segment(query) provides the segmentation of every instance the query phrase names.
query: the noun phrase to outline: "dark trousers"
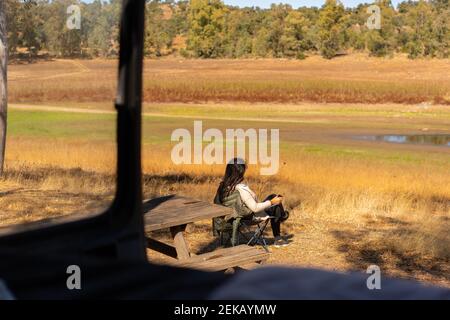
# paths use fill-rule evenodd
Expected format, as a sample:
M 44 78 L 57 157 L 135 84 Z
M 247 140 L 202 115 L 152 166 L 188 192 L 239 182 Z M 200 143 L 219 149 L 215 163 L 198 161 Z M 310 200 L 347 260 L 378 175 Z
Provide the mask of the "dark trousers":
M 288 216 L 287 212 L 284 209 L 282 204 L 280 204 L 265 210 L 266 213 L 275 219 L 271 219 L 271 226 L 274 238 L 275 237 L 277 237 L 281 235 L 281 223 L 287 220 Z M 270 194 L 265 200 L 265 201 L 270 200 L 276 197 L 278 195 L 274 194 Z

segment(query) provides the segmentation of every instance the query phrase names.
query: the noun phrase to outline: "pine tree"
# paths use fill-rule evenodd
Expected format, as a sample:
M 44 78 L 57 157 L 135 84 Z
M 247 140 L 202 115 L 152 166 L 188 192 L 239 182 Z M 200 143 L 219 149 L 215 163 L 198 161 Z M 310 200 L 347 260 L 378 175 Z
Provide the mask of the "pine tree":
M 257 33 L 255 38 L 253 39 L 252 50 L 254 56 L 259 57 L 266 57 L 270 54 L 269 39 L 270 34 L 267 28 L 263 27 L 263 28 L 259 29 Z
M 328 59 L 334 58 L 341 48 L 342 43 L 341 32 L 342 31 L 341 20 L 345 14 L 345 10 L 343 6 L 339 1 L 335 0 L 326 0 L 326 2 L 322 8 L 320 12 L 318 23 L 319 29 L 319 47 L 321 55 Z
M 292 8 L 288 5 L 281 4 L 277 5 L 273 4 L 270 9 L 268 17 L 269 33 L 268 44 L 273 57 L 283 57 L 284 54 L 283 51 L 282 37 L 284 32 L 285 24 L 285 20 Z
M 146 10 L 146 17 L 145 40 L 144 47 L 146 55 L 155 56 L 159 56 L 163 55 L 163 50 L 171 48 L 176 31 L 172 26 L 170 22 L 171 17 L 165 17 L 160 1 L 151 0 L 147 3 Z M 167 9 L 171 8 L 167 5 Z
M 434 56 L 437 48 L 437 44 L 434 40 L 433 31 L 433 25 L 432 8 L 427 2 L 420 0 L 417 5 L 408 12 L 407 17 L 408 22 L 413 32 L 406 47 L 410 58 L 414 58 L 428 56 Z
M 280 41 L 284 57 L 285 56 L 290 57 L 294 57 L 300 59 L 305 57 L 304 51 L 306 50 L 308 46 L 306 40 L 306 36 L 309 23 L 302 13 L 298 11 L 292 11 L 286 16 L 283 34 Z
M 29 60 L 31 61 L 36 56 L 38 52 L 41 48 L 41 44 L 43 43 L 42 38 L 39 37 L 41 28 L 39 23 L 41 22 L 37 13 L 38 5 L 38 1 L 29 1 L 25 2 L 20 6 L 19 15 L 20 35 L 19 40 L 19 44 L 23 47 L 27 48 Z
M 397 48 L 399 40 L 398 35 L 401 33 L 398 31 L 399 27 L 397 24 L 397 14 L 392 5 L 391 0 L 379 0 L 375 3 L 380 7 L 381 19 L 381 28 L 379 29 L 368 30 L 367 35 L 367 47 L 371 56 L 384 57 L 382 56 L 392 55 Z

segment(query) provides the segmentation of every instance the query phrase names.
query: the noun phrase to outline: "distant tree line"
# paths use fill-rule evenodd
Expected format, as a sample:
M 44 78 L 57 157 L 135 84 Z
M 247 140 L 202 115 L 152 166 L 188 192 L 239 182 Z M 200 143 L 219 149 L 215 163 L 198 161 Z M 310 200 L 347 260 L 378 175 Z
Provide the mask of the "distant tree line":
M 321 8 L 307 7 L 296 9 L 284 4 L 272 5 L 269 10 L 256 7 L 240 8 L 226 5 L 220 0 L 163 1 L 151 0 L 147 2 L 145 40 L 145 52 L 147 56 L 162 56 L 176 53 L 193 58 L 235 58 L 266 57 L 302 59 L 310 54 L 319 54 L 329 59 L 346 52 L 366 52 L 376 57 L 390 56 L 396 53 L 405 53 L 411 58 L 427 57 L 450 58 L 450 0 L 404 1 L 395 9 L 390 0 L 380 0 L 353 8 L 345 8 L 338 0 L 327 0 Z M 41 52 L 60 57 L 115 57 L 118 53 L 119 14 L 121 6 L 121 0 L 95 1 L 87 3 L 77 0 L 5 0 L 10 56 L 24 54 L 32 58 Z M 67 8 L 74 4 L 79 5 L 81 10 L 81 28 L 70 30 L 65 23 L 68 17 Z M 369 28 L 366 23 L 371 15 L 367 9 L 373 3 L 381 8 L 381 29 Z

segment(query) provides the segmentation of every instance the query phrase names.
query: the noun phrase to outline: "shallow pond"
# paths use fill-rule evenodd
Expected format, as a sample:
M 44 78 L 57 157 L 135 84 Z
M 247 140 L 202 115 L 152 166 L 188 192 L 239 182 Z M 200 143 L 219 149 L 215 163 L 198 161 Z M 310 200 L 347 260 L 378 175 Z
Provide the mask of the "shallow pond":
M 419 135 L 373 135 L 359 136 L 355 138 L 370 141 L 376 141 L 393 143 L 404 144 L 432 145 L 443 146 L 450 147 L 450 135 L 444 134 L 423 134 Z

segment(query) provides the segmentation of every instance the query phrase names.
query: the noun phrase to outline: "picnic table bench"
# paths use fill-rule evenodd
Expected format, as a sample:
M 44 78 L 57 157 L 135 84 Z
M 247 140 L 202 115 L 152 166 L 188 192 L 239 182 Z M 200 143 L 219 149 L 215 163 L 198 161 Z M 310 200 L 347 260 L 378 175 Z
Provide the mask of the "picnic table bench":
M 186 230 L 187 225 L 199 221 L 228 215 L 232 213 L 232 209 L 225 207 L 198 200 L 176 195 L 171 195 L 146 201 L 143 205 L 144 212 L 145 232 L 149 232 L 169 229 L 173 240 L 173 245 L 158 240 L 151 237 L 147 237 L 147 244 L 148 248 L 159 252 L 177 259 L 167 263 L 176 266 L 209 271 L 221 271 L 235 267 L 264 262 L 268 258 L 269 254 L 264 250 L 260 248 L 244 245 L 228 248 L 222 248 L 205 254 L 197 255 L 191 252 L 184 235 Z

